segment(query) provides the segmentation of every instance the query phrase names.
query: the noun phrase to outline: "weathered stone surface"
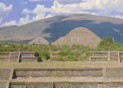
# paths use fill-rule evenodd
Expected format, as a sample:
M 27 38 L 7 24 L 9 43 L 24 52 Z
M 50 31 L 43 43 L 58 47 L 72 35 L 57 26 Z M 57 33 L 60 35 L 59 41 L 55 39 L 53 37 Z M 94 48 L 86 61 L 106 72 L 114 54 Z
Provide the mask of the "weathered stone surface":
M 52 44 L 59 45 L 82 45 L 86 46 L 95 47 L 100 43 L 101 39 L 88 29 L 83 27 L 78 27 L 80 28 L 76 28 L 70 32 L 65 36 L 60 38 L 56 41 Z
M 40 69 L 35 69 L 37 68 L 33 69 L 27 69 L 23 70 L 25 69 L 21 70 L 17 69 L 19 70 L 15 70 L 15 77 L 13 77 L 17 79 L 20 78 L 36 78 L 40 77 L 38 78 L 43 77 L 103 77 L 103 69 L 101 68 L 90 68 L 76 69 L 44 69 L 46 70 Z
M 0 82 L 0 88 L 5 88 L 6 87 L 6 83 L 4 82 Z
M 0 68 L 0 81 L 7 80 L 9 80 L 11 72 L 11 69 L 6 69 Z
M 45 39 L 42 37 L 38 37 L 33 40 L 28 43 L 30 44 L 49 44 L 49 42 Z

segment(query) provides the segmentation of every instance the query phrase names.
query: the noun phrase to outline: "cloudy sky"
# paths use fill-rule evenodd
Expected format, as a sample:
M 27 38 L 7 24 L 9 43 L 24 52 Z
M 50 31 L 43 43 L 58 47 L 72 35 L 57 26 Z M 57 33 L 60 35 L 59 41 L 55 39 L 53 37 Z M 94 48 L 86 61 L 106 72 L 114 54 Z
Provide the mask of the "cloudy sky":
M 33 21 L 35 21 L 50 17 L 58 15 L 62 15 L 77 14 L 91 14 L 103 16 L 107 16 L 121 18 L 123 19 L 123 0 L 0 0 L 0 26 L 18 25 L 23 25 Z

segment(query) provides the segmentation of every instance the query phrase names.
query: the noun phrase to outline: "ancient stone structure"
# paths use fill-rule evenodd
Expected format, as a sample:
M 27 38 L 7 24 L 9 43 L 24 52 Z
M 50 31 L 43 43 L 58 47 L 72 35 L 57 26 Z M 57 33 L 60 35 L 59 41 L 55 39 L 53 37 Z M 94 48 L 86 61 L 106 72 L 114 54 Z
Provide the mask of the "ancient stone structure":
M 122 71 L 123 67 L 88 67 L 83 67 L 81 68 L 16 68 L 12 70 L 10 69 L 0 69 L 1 70 L 8 70 L 3 73 L 1 71 L 0 79 L 0 82 L 0 88 L 65 88 L 63 87 L 68 88 L 122 88 L 123 86 L 123 76 Z M 4 81 L 2 80 L 4 78 L 4 75 L 2 74 L 8 74 L 7 78 L 5 77 Z M 11 72 L 8 72 L 9 71 Z
M 38 62 L 38 58 L 40 57 L 36 56 L 36 53 L 32 52 L 1 52 L 0 55 L 0 62 L 18 62 L 16 63 L 25 62 Z
M 123 52 L 121 51 L 94 51 L 96 52 L 92 51 L 91 54 L 90 61 L 110 61 L 123 62 Z
M 38 56 L 36 56 L 34 52 L 21 52 L 20 58 L 20 62 L 38 62 Z
M 48 41 L 42 37 L 38 37 L 33 40 L 28 43 L 31 44 L 46 44 L 46 45 L 50 43 Z
M 95 47 L 100 43 L 101 39 L 88 29 L 83 27 L 78 27 L 80 28 L 76 28 L 70 32 L 66 35 L 57 40 L 52 44 L 56 45 L 82 45 L 86 46 Z
M 28 64 L 28 66 L 23 66 L 23 63 L 18 64 L 20 65 L 19 67 L 15 66 L 13 66 L 13 63 L 10 63 L 12 67 L 0 67 L 0 88 L 123 88 L 123 64 L 121 63 L 123 58 L 123 52 L 115 51 L 105 51 L 93 52 L 95 51 L 91 52 L 91 56 L 90 61 L 86 62 L 82 62 L 81 65 L 74 65 L 78 63 L 79 62 L 76 62 L 73 64 L 72 65 L 68 64 L 68 62 L 63 62 L 61 65 L 57 66 L 58 64 L 58 62 L 56 66 L 49 65 L 45 62 L 39 63 L 41 64 L 45 64 L 45 66 L 39 64 L 35 66 Z M 30 59 L 24 59 L 27 58 L 34 58 L 35 53 L 31 52 L 11 52 L 10 54 L 6 53 L 0 55 L 4 55 L 4 54 L 8 55 L 9 60 L 8 61 L 14 62 L 17 64 L 16 62 L 19 61 L 27 61 Z M 20 58 L 16 60 L 11 58 L 11 57 L 16 58 Z M 102 63 L 102 61 L 106 61 L 106 63 Z M 4 62 L 4 64 L 8 64 L 8 62 Z M 64 63 L 67 63 L 67 64 L 66 67 Z M 99 61 L 101 62 L 96 62 L 94 61 Z M 51 63 L 55 64 L 52 62 L 51 62 Z M 16 55 L 18 54 L 19 56 Z

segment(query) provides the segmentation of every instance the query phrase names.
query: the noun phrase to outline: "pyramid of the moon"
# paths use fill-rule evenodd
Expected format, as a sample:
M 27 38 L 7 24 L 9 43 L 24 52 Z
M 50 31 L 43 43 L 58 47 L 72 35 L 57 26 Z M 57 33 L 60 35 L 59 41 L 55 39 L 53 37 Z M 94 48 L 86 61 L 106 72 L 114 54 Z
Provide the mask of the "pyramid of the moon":
M 82 45 L 86 46 L 95 47 L 100 43 L 101 39 L 95 34 L 88 29 L 83 27 L 80 27 L 76 28 L 71 31 L 66 35 L 65 36 L 60 38 L 53 43 L 55 45 Z
M 38 37 L 29 42 L 29 44 L 49 44 L 49 42 L 47 40 L 42 37 Z

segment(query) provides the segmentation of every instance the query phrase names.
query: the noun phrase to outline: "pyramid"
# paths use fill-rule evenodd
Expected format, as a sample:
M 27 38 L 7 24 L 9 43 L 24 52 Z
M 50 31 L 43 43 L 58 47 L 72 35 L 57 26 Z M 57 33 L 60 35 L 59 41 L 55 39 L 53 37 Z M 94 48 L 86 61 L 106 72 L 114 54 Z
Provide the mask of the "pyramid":
M 49 42 L 47 40 L 42 37 L 38 37 L 29 42 L 29 44 L 49 44 Z
M 86 46 L 95 47 L 100 43 L 101 39 L 96 35 L 88 29 L 83 27 L 79 27 L 74 29 L 73 30 L 63 37 L 60 38 L 53 43 L 55 45 L 82 45 Z

